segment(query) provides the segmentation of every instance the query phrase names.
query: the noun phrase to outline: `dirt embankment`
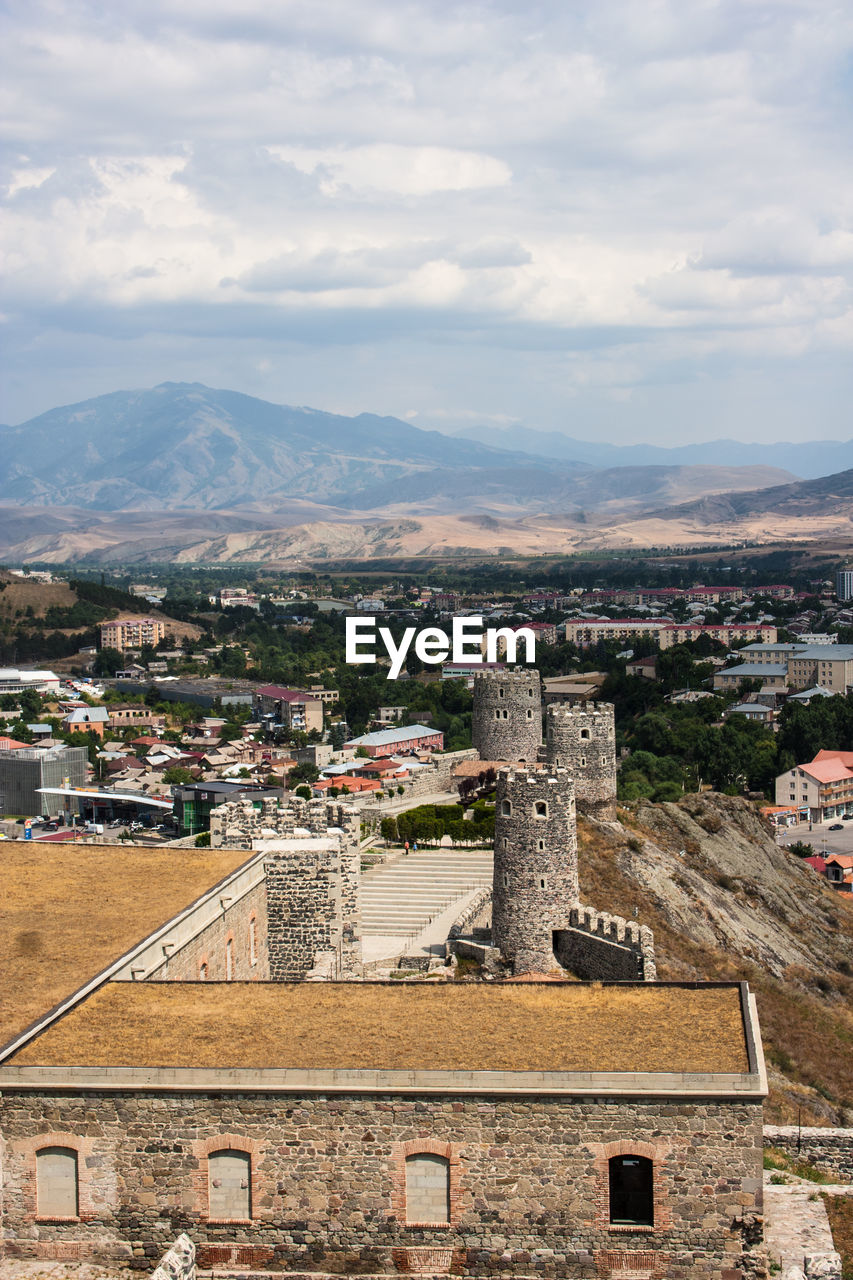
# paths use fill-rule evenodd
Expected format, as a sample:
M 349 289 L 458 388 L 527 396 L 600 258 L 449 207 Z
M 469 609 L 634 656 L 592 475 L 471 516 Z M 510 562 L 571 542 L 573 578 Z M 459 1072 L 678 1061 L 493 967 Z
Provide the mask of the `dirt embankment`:
M 771 1086 L 766 1116 L 772 1122 L 795 1122 L 800 1107 L 802 1123 L 853 1123 L 853 900 L 834 891 L 806 864 L 778 846 L 754 806 L 742 799 L 710 794 L 687 796 L 678 804 L 657 805 L 641 802 L 620 810 L 622 827 L 587 821 L 580 824 L 581 899 L 596 907 L 638 920 L 654 928 L 659 979 L 672 980 L 744 978 L 756 993 Z

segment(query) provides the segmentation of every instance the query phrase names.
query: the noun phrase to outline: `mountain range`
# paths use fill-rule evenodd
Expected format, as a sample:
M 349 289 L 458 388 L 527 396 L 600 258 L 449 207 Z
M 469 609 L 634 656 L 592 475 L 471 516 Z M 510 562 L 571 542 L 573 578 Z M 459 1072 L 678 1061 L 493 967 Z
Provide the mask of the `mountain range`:
M 651 451 L 657 461 L 639 464 L 637 450 L 569 441 L 565 448 L 585 450 L 587 457 L 557 458 L 538 453 L 539 446 L 557 449 L 551 433 L 525 433 L 526 448 L 502 449 L 490 443 L 425 431 L 398 419 L 367 414 L 352 417 L 274 404 L 228 390 L 213 390 L 200 384 L 165 383 L 150 390 L 122 391 L 50 411 L 17 427 L 0 427 L 5 468 L 0 483 L 0 557 L 14 563 L 27 560 L 140 562 L 171 559 L 209 563 L 236 560 L 289 564 L 343 558 L 545 553 L 624 545 L 666 545 L 775 536 L 795 522 L 798 537 L 849 534 L 853 471 L 806 481 L 761 460 L 735 466 L 723 444 Z M 818 446 L 767 446 L 759 456 L 775 458 L 777 449 L 820 451 Z M 620 458 L 623 465 L 594 466 L 590 459 L 597 449 L 601 458 Z M 852 454 L 851 446 L 829 444 L 826 448 Z M 717 463 L 686 461 L 717 454 Z
M 813 478 L 846 469 L 853 465 L 853 439 L 845 442 L 817 440 L 804 443 L 780 442 L 769 444 L 751 443 L 728 439 L 670 447 L 662 447 L 642 443 L 618 446 L 607 442 L 582 441 L 555 431 L 547 432 L 517 425 L 498 428 L 480 425 L 466 428 L 456 433 L 457 438 L 476 440 L 509 450 L 516 449 L 599 468 L 662 466 L 724 465 L 737 467 L 772 464 L 801 478 Z

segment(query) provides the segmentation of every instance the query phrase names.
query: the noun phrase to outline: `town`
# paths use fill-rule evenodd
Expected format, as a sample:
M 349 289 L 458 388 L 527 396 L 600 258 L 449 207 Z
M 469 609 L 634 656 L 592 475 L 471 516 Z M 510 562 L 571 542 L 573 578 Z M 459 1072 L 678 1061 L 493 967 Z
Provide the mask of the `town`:
M 314 1270 L 435 1274 L 742 1278 L 767 1276 L 767 1257 L 788 1256 L 790 1206 L 802 1214 L 814 1275 L 842 1274 L 828 1222 L 850 1177 L 848 1016 L 853 967 L 853 569 L 786 582 L 732 582 L 755 573 L 742 565 L 703 572 L 703 582 L 604 587 L 598 581 L 529 586 L 512 570 L 487 588 L 417 581 L 414 574 L 330 582 L 314 574 L 198 582 L 201 571 L 92 579 L 33 566 L 2 572 L 0 614 L 6 644 L 33 661 L 0 669 L 0 823 L 13 953 L 0 1055 L 6 1187 L 3 1250 L 25 1266 L 71 1257 L 174 1277 L 290 1274 Z M 526 1186 L 507 1204 L 498 1173 L 505 1167 Z M 321 1149 L 337 1151 L 334 1205 Z M 812 1175 L 838 1191 L 814 1207 Z M 642 578 L 672 579 L 673 567 L 642 565 Z M 582 1121 L 584 1134 L 567 1147 L 561 1134 Z M 562 1186 L 584 1210 L 566 1213 Z

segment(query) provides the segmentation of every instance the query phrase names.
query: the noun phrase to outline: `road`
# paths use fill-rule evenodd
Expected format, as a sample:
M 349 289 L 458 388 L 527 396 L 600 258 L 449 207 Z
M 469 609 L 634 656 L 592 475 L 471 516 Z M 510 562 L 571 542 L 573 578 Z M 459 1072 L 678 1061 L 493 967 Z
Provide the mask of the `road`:
M 844 822 L 842 831 L 832 831 L 828 829 L 838 821 L 834 819 L 830 822 L 810 824 L 806 823 L 783 830 L 777 838 L 780 845 L 786 845 L 799 841 L 813 846 L 815 853 L 824 856 L 831 854 L 853 854 L 853 819 Z

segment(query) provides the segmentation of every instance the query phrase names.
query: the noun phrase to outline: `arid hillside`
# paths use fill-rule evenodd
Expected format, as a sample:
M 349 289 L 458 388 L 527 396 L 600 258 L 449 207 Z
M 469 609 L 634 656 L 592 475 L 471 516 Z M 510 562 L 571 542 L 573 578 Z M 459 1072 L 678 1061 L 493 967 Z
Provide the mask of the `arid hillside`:
M 744 800 L 709 793 L 687 796 L 678 804 L 655 805 L 644 800 L 620 810 L 622 828 L 586 820 L 580 823 L 581 900 L 633 919 L 653 927 L 660 980 L 747 979 L 756 994 L 772 1092 L 766 1108 L 768 1122 L 796 1122 L 799 1107 L 803 1123 L 850 1123 L 853 1118 L 853 899 L 829 889 L 810 867 L 777 845 L 754 806 Z

